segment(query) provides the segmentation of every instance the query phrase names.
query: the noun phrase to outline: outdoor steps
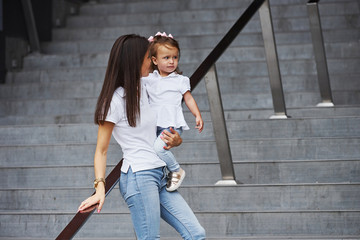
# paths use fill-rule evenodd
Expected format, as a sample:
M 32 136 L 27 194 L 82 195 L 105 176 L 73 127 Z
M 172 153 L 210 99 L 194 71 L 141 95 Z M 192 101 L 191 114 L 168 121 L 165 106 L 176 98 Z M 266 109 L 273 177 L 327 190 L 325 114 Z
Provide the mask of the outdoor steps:
M 284 138 L 326 138 L 341 137 L 345 136 L 350 138 L 360 136 L 360 130 L 359 126 L 360 118 L 358 115 L 353 117 L 314 118 L 300 119 L 291 118 L 284 120 L 227 120 L 227 127 L 229 139 L 240 139 L 244 140 L 259 139 L 267 139 L 271 138 L 275 139 Z M 26 125 L 22 126 L 0 126 L 0 145 L 20 145 L 24 144 L 31 145 L 41 144 L 72 143 L 96 143 L 97 131 L 98 127 L 94 124 L 67 124 L 63 125 L 34 125 L 30 126 Z M 205 127 L 202 133 L 197 133 L 197 129 L 195 129 L 195 124 L 190 131 L 184 131 L 182 138 L 187 141 L 208 140 L 214 140 L 213 131 L 213 127 L 211 122 L 204 122 Z
M 92 54 L 77 54 L 55 55 L 31 55 L 24 59 L 24 69 L 48 69 L 57 68 L 102 67 L 106 67 L 109 53 L 94 53 Z M 265 53 L 263 47 L 232 47 L 219 59 L 219 63 L 237 62 L 239 66 L 244 62 L 265 62 Z M 354 42 L 354 43 L 345 45 L 337 43 L 337 44 L 328 44 L 330 50 L 328 54 L 328 58 L 329 66 L 333 66 L 330 64 L 339 64 L 339 62 L 352 60 L 354 64 L 359 63 L 357 59 L 360 55 L 360 54 L 354 50 L 359 49 L 359 43 Z M 280 61 L 285 61 L 304 62 L 303 65 L 313 61 L 313 50 L 311 45 L 287 45 L 282 47 L 279 47 L 278 54 Z M 211 49 L 203 49 L 193 50 L 192 49 L 181 51 L 184 56 L 180 59 L 187 63 L 184 66 L 192 64 L 197 64 L 206 58 L 206 56 L 210 53 Z M 355 72 L 350 64 L 347 69 L 353 70 L 350 72 Z M 340 59 L 335 59 L 341 56 L 343 57 Z M 181 62 L 179 66 L 182 66 Z M 335 70 L 340 70 L 331 68 Z
M 95 12 L 90 6 L 85 6 L 81 8 L 81 15 L 68 17 L 66 21 L 67 28 L 100 27 L 106 26 L 111 27 L 121 25 L 125 20 L 129 22 L 128 26 L 135 25 L 139 25 L 147 22 L 154 25 L 159 24 L 164 24 L 166 25 L 181 22 L 181 23 L 229 21 L 236 21 L 240 11 L 244 11 L 250 1 L 242 1 L 236 2 L 234 8 L 214 8 L 216 9 L 207 8 L 202 5 L 201 8 L 192 8 L 188 5 L 184 8 L 175 8 L 172 6 L 169 10 L 162 7 L 154 11 L 149 8 L 147 8 L 142 11 L 138 9 L 133 13 L 125 8 L 122 3 L 108 5 L 100 3 Z M 272 14 L 275 20 L 281 18 L 302 18 L 307 17 L 307 10 L 303 0 L 296 3 L 284 5 L 279 5 L 277 1 L 270 2 Z M 320 4 L 320 13 L 322 17 L 338 15 L 344 15 L 357 14 L 357 7 L 355 1 L 343 1 L 343 4 L 339 5 L 334 1 L 327 1 Z M 152 8 L 160 1 L 153 1 L 150 8 Z M 211 1 L 212 5 L 216 2 L 223 5 L 222 1 Z M 253 18 L 258 19 L 258 14 Z M 96 22 L 94 15 L 98 17 Z M 196 3 L 196 1 L 190 1 L 188 2 Z M 146 6 L 142 2 L 142 7 Z M 103 12 L 100 11 L 103 7 Z M 176 3 L 181 4 L 181 2 Z
M 326 0 L 319 3 L 329 71 L 335 106 L 331 108 L 317 108 L 320 98 L 305 0 L 277 0 L 270 2 L 274 23 L 279 60 L 289 120 L 270 120 L 273 110 L 258 13 L 249 23 L 216 64 L 225 111 L 236 178 L 240 184 L 230 187 L 213 186 L 221 177 L 206 93 L 203 81 L 194 89 L 193 94 L 201 109 L 205 122 L 205 133 L 199 134 L 193 129 L 184 133 L 182 146 L 172 150 L 187 173 L 180 191 L 193 209 L 207 232 L 207 239 L 298 240 L 360 239 L 360 198 L 360 102 L 359 41 L 360 37 L 359 2 L 351 0 Z M 199 64 L 220 40 L 251 1 L 226 0 L 190 0 L 184 1 L 162 0 L 150 1 L 102 0 L 97 4 L 85 4 L 80 9 L 80 15 L 69 17 L 66 28 L 53 30 L 54 42 L 41 44 L 44 54 L 26 56 L 23 70 L 7 73 L 6 85 L 0 87 L 0 201 L 6 204 L 0 205 L 0 240 L 54 239 L 74 215 L 80 202 L 92 194 L 93 166 L 97 126 L 93 124 L 93 112 L 103 80 L 109 52 L 114 41 L 119 35 L 134 32 L 146 36 L 154 35 L 158 31 L 171 32 L 180 43 L 182 55 L 179 68 L 189 77 Z M 102 215 L 94 214 L 74 239 L 135 239 L 131 219 L 116 185 L 106 200 Z M 122 157 L 121 148 L 112 139 L 108 153 L 108 173 Z M 181 239 L 170 226 L 161 222 L 162 239 Z M 185 115 L 190 127 L 194 126 L 194 118 L 185 106 Z M 104 223 L 99 232 L 99 222 Z
M 314 138 L 272 139 L 234 140 L 230 141 L 232 151 L 233 161 L 238 164 L 242 162 L 255 165 L 258 162 L 263 163 L 271 163 L 275 166 L 276 162 L 282 163 L 283 162 L 294 163 L 298 162 L 319 161 L 319 165 L 324 160 L 359 160 L 359 147 L 360 142 L 359 138 L 352 138 L 340 137 L 338 138 Z M 1 146 L 1 154 L 3 161 L 1 167 L 1 172 L 13 171 L 26 172 L 28 168 L 33 171 L 41 171 L 41 169 L 36 170 L 36 168 L 46 167 L 47 168 L 70 167 L 91 167 L 93 162 L 93 156 L 95 149 L 95 144 L 84 144 L 71 143 L 67 144 L 25 145 L 8 146 L 6 145 Z M 186 141 L 181 148 L 174 149 L 174 153 L 178 158 L 179 162 L 183 164 L 218 164 L 215 141 Z M 114 166 L 122 158 L 120 148 L 115 144 L 110 144 L 108 155 L 108 166 Z M 200 154 L 194 150 L 204 148 L 204 153 Z M 29 174 L 30 177 L 36 177 Z
M 76 53 L 85 54 L 102 53 L 100 52 L 109 53 L 114 42 L 114 40 L 98 39 L 79 39 L 77 40 L 67 41 L 65 40 L 41 43 L 42 51 L 46 54 L 72 54 Z M 223 36 L 219 36 L 219 34 L 210 34 L 203 36 L 188 36 L 184 37 L 180 36 L 176 38 L 180 44 L 182 53 L 188 49 L 193 49 L 213 48 L 221 40 Z M 255 33 L 240 34 L 231 44 L 232 47 L 246 47 L 253 46 L 251 47 L 263 46 L 263 40 L 260 32 L 253 32 Z M 282 44 L 278 47 L 283 48 L 281 45 L 295 45 L 304 44 L 305 46 L 311 43 L 311 36 L 308 32 L 294 33 L 293 34 L 304 37 L 298 38 L 294 38 L 290 37 L 290 34 L 282 33 L 278 33 L 276 36 L 276 40 L 277 44 Z M 330 31 L 325 31 L 324 36 L 326 40 L 325 44 L 327 52 L 332 51 L 332 50 L 329 46 L 333 45 L 335 46 L 340 43 L 344 43 L 344 40 L 338 39 L 338 35 L 347 33 L 348 40 L 354 39 L 354 43 L 346 43 L 349 44 L 357 44 L 356 39 L 359 35 L 350 30 L 338 32 Z
M 38 108 L 42 110 L 42 114 L 49 115 L 67 115 L 92 114 L 96 105 L 97 98 L 94 97 L 90 98 L 55 99 L 24 100 L 4 100 L 0 106 L 0 116 L 24 116 L 37 115 Z M 238 93 L 224 94 L 222 97 L 223 106 L 225 110 L 245 110 L 250 108 L 256 110 L 273 108 L 273 104 L 270 93 L 261 93 L 255 94 L 250 92 L 248 93 L 236 94 Z M 321 102 L 319 91 L 313 91 L 311 92 L 299 92 L 285 93 L 285 99 L 286 107 L 293 108 L 298 108 L 302 106 L 307 107 L 312 107 Z M 360 91 L 355 89 L 354 90 L 342 91 L 333 91 L 333 97 L 335 104 L 342 105 L 360 104 Z M 201 111 L 209 110 L 207 95 L 201 94 L 194 96 Z
M 56 112 L 53 114 L 48 114 L 44 116 L 33 115 L 37 113 L 21 113 L 18 115 L 0 116 L 0 125 L 22 125 L 33 124 L 37 125 L 46 124 L 60 124 L 93 123 L 93 112 L 86 113 L 68 114 L 57 115 Z M 323 117 L 350 116 L 360 116 L 360 109 L 358 105 L 343 105 L 342 107 L 338 106 L 331 108 L 308 107 L 296 108 L 287 108 L 287 113 L 290 118 L 307 118 L 320 116 Z M 270 108 L 257 109 L 229 110 L 225 109 L 224 115 L 225 119 L 239 120 L 262 119 L 268 119 L 274 114 L 274 110 Z M 184 115 L 190 126 L 194 121 L 194 117 L 184 105 Z M 204 121 L 210 121 L 211 119 L 209 110 L 202 110 L 201 113 Z
M 360 206 L 359 200 L 360 194 L 360 183 L 281 183 L 275 184 L 269 183 L 267 184 L 240 184 L 236 186 L 222 187 L 210 185 L 200 185 L 202 186 L 188 185 L 182 186 L 179 190 L 194 211 L 199 212 L 228 212 L 232 211 L 236 212 L 265 211 L 313 211 L 317 210 L 322 211 L 333 211 L 358 210 Z M 77 198 L 81 199 L 90 196 L 94 191 L 90 186 L 86 187 L 74 187 L 73 188 L 65 187 L 44 188 L 10 189 L 2 189 L 0 198 L 2 202 L 12 208 L 11 212 L 15 213 L 20 211 L 31 212 L 31 213 L 51 211 L 56 212 L 60 209 L 65 212 L 76 212 L 80 203 L 66 200 Z M 103 209 L 103 213 L 129 213 L 128 209 L 124 201 L 119 201 L 120 197 L 119 189 L 117 185 L 107 198 Z M 1 207 L 0 214 L 6 213 L 8 210 Z M 199 199 L 211 199 L 211 201 L 199 201 Z M 30 201 L 18 201 L 25 198 Z
M 337 159 L 335 160 L 304 160 L 248 161 L 234 161 L 234 171 L 238 181 L 245 184 L 287 184 L 338 183 L 351 184 L 349 183 L 359 184 L 360 159 L 342 160 Z M 90 166 L 90 160 L 83 160 L 88 165 L 70 166 L 63 167 L 59 166 L 41 167 L 1 168 L 1 187 L 2 191 L 15 191 L 15 196 L 21 190 L 26 189 L 39 188 L 43 189 L 60 188 L 66 188 L 70 186 L 77 188 L 91 187 L 91 183 L 93 179 L 93 166 Z M 221 179 L 221 176 L 219 163 L 201 163 L 197 162 L 189 163 L 184 163 L 180 162 L 184 169 L 188 173 L 183 186 L 205 186 L 210 184 L 214 184 Z M 107 174 L 115 166 L 111 164 L 108 164 Z M 80 204 L 82 197 L 72 199 L 78 204 Z M 204 176 L 199 173 L 204 172 L 208 174 Z M 329 171 L 333 175 L 329 177 Z M 22 199 L 17 197 L 18 202 Z M 202 202 L 200 198 L 196 200 Z M 340 199 L 342 202 L 346 199 Z
M 316 240 L 316 235 L 321 239 L 325 236 L 333 235 L 334 236 L 353 236 L 358 234 L 358 224 L 360 212 L 356 210 L 348 210 L 324 211 L 320 210 L 300 211 L 229 211 L 218 212 L 214 211 L 201 213 L 194 211 L 200 222 L 207 230 L 207 234 L 212 237 L 233 236 L 280 236 L 287 237 L 291 236 L 302 235 L 306 232 L 308 236 L 313 236 Z M 14 237 L 26 235 L 38 236 L 39 238 L 45 236 L 56 236 L 74 215 L 74 211 L 70 212 L 38 212 L 26 215 L 13 213 L 4 213 L 1 216 L 4 221 L 5 234 Z M 113 212 L 109 213 L 94 214 L 77 234 L 77 237 L 100 238 L 112 237 L 116 236 L 121 237 L 130 237 L 135 238 L 132 227 L 131 216 L 127 213 L 120 213 Z M 177 236 L 176 231 L 163 221 L 161 221 L 160 228 L 161 235 L 165 237 Z M 210 222 L 209 219 L 217 219 Z M 99 222 L 103 223 L 99 228 Z M 329 219 L 333 220 L 329 224 Z M 213 224 L 215 220 L 217 224 Z
M 334 182 L 360 182 L 359 158 L 360 148 L 359 116 L 348 117 L 314 118 L 278 120 L 228 120 L 227 124 L 236 175 L 241 182 L 257 184 L 272 183 L 289 183 Z M 83 187 L 83 178 L 91 182 L 93 169 L 92 164 L 96 140 L 97 128 L 95 124 L 82 124 L 15 126 L 8 126 L 0 127 L 0 139 L 2 164 L 0 170 L 1 188 L 19 188 L 30 187 L 36 184 L 43 187 L 63 187 L 69 185 Z M 221 178 L 211 122 L 205 120 L 205 128 L 202 134 L 198 134 L 195 129 L 183 133 L 184 144 L 173 151 L 179 162 L 184 165 L 184 169 L 190 173 L 184 183 L 192 185 L 214 183 Z M 120 160 L 122 153 L 113 139 L 108 152 L 108 163 L 110 169 Z M 198 177 L 198 173 L 204 169 L 210 175 L 206 177 Z M 39 179 L 50 179 L 48 181 L 37 183 Z M 333 173 L 332 169 L 338 170 Z
M 179 190 L 197 215 L 200 221 L 213 237 L 223 234 L 227 236 L 235 235 L 261 235 L 269 232 L 273 235 L 281 235 L 286 228 L 288 234 L 298 234 L 305 230 L 309 235 L 354 235 L 358 230 L 356 223 L 360 218 L 358 201 L 360 184 L 329 184 L 260 184 L 254 185 L 246 184 L 230 187 L 198 186 L 184 186 Z M 0 211 L 0 217 L 9 220 L 5 222 L 5 231 L 11 233 L 16 237 L 32 233 L 33 237 L 45 232 L 50 236 L 59 233 L 60 229 L 73 215 L 78 207 L 76 203 L 66 201 L 68 199 L 86 197 L 94 191 L 90 188 L 72 190 L 65 188 L 51 190 L 31 189 L 17 191 L 16 198 L 32 196 L 30 202 L 24 202 L 20 205 L 15 205 L 13 211 Z M 128 237 L 133 235 L 131 224 L 127 208 L 123 202 L 119 200 L 119 193 L 117 188 L 107 198 L 101 215 L 94 214 L 77 236 L 107 237 L 116 236 Z M 21 218 L 28 220 L 27 228 L 15 231 L 11 225 L 24 211 L 24 207 L 28 215 Z M 10 191 L 2 190 L 1 201 L 8 201 L 10 205 L 14 204 L 14 197 Z M 165 237 L 174 233 L 170 227 L 162 222 L 162 231 Z M 206 221 L 207 217 L 218 219 L 218 226 Z M 94 225 L 99 221 L 103 222 L 102 229 L 95 228 L 99 231 L 93 231 Z M 333 223 L 336 229 L 330 228 L 327 224 L 326 219 L 334 219 Z M 210 202 L 198 202 L 202 198 L 212 198 Z M 112 229 L 108 236 L 106 229 Z M 64 210 L 58 212 L 59 208 Z
M 43 71 L 34 71 L 28 75 L 29 82 L 25 82 L 20 75 L 14 77 L 15 81 L 20 81 L 15 83 L 0 86 L 0 101 L 11 100 L 13 101 L 26 99 L 33 100 L 61 98 L 66 99 L 79 97 L 90 98 L 88 97 L 97 98 L 102 86 L 103 80 L 95 79 L 92 77 L 82 81 L 78 78 L 74 77 L 64 78 L 58 81 L 49 81 L 38 78 L 36 82 L 31 79 Z M 221 91 L 223 94 L 232 93 L 243 93 L 245 89 L 249 92 L 255 93 L 269 93 L 270 89 L 268 77 L 262 76 L 244 76 L 240 78 L 221 76 L 226 73 L 219 69 L 218 74 L 221 85 Z M 295 92 L 318 91 L 318 80 L 316 76 L 310 74 L 305 76 L 293 75 L 286 75 L 282 76 L 283 87 L 285 93 Z M 347 91 L 360 88 L 360 73 L 351 75 L 346 75 L 338 73 L 331 76 L 331 86 L 334 91 Z M 197 87 L 193 91 L 194 95 L 206 93 L 205 83 L 202 80 Z M 65 72 L 60 70 L 54 70 L 53 74 Z M 102 72 L 106 69 L 98 69 L 98 72 Z M 77 72 L 75 70 L 70 72 Z M 86 74 L 78 72 L 80 74 Z

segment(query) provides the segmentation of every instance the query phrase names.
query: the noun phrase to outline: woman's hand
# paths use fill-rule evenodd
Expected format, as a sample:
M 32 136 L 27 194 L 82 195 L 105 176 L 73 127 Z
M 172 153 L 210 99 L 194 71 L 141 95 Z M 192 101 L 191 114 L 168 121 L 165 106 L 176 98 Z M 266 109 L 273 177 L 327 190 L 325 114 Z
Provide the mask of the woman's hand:
M 96 190 L 96 193 L 92 196 L 83 201 L 80 205 L 78 209 L 78 211 L 83 211 L 90 207 L 95 205 L 98 204 L 97 211 L 99 214 L 101 210 L 105 200 L 105 188 L 103 184 L 101 183 L 99 183 Z
M 165 129 L 162 133 L 161 139 L 168 145 L 163 148 L 167 150 L 168 150 L 173 147 L 179 146 L 182 142 L 182 138 L 180 137 L 179 133 L 172 128 L 170 128 L 170 132 L 166 130 Z

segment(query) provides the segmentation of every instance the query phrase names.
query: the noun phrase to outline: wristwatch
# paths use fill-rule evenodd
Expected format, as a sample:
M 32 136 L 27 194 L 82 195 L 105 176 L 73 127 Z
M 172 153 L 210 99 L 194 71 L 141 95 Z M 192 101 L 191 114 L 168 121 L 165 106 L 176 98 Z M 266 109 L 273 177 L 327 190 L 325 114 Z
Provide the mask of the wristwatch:
M 96 188 L 99 182 L 103 182 L 105 186 L 106 184 L 105 179 L 103 178 L 98 178 L 94 180 L 94 188 Z

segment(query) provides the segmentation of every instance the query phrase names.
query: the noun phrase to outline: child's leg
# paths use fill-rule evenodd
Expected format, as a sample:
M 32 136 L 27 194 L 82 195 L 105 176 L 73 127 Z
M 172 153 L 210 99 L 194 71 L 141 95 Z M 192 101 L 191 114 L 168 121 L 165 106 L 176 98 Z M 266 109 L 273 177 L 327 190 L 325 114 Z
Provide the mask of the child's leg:
M 160 138 L 162 131 L 167 129 L 159 129 L 161 130 L 157 132 L 160 132 L 154 144 L 154 149 L 158 156 L 167 164 L 167 168 L 172 172 L 177 172 L 180 170 L 180 166 L 175 157 L 171 152 L 171 151 L 164 149 L 164 146 L 167 146 L 165 142 Z M 177 130 L 181 135 L 181 129 L 174 129 Z
M 185 172 L 180 166 L 176 160 L 173 154 L 168 150 L 164 149 L 164 146 L 166 146 L 166 143 L 160 138 L 161 134 L 164 129 L 158 127 L 158 133 L 157 131 L 158 137 L 154 144 L 154 148 L 158 156 L 167 164 L 167 168 L 168 168 L 170 172 L 169 177 L 169 181 L 168 179 L 166 190 L 171 191 L 175 191 L 181 184 L 185 177 Z M 178 129 L 174 129 L 181 135 L 182 131 L 181 127 Z M 171 130 L 165 129 L 169 131 Z

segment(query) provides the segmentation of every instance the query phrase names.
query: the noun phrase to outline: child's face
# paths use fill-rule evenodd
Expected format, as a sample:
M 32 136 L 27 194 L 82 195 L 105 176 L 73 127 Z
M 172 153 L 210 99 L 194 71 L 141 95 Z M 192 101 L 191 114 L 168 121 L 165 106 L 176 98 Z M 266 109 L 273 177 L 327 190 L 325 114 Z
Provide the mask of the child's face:
M 152 59 L 153 63 L 158 67 L 160 75 L 164 77 L 175 71 L 178 65 L 178 61 L 179 57 L 178 49 L 176 47 L 172 47 L 167 45 L 165 46 L 162 45 L 158 47 L 157 51 L 157 55 L 155 58 L 153 55 Z

